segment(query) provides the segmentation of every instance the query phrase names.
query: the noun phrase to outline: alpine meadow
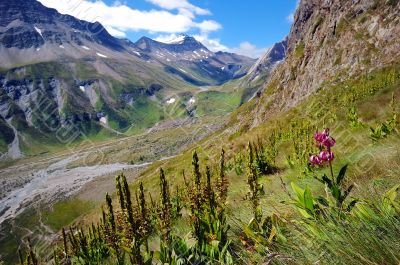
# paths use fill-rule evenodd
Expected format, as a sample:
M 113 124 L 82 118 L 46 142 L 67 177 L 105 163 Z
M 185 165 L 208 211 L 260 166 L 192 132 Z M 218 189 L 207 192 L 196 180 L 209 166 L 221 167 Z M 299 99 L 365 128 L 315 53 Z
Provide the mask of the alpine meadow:
M 85 265 L 111 264 L 124 265 L 277 264 L 400 265 L 400 0 L 325 0 L 241 1 L 157 0 L 118 1 L 105 0 L 0 0 L 0 265 L 78 264 Z

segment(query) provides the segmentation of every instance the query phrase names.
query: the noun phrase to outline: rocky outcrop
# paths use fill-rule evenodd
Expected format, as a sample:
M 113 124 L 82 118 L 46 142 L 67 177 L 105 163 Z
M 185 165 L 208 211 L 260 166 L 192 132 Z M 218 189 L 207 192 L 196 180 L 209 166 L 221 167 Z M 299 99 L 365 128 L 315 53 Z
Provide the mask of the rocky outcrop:
M 287 56 L 283 63 L 274 70 L 272 76 L 266 85 L 267 91 L 265 99 L 269 104 L 259 104 L 253 116 L 258 117 L 253 126 L 263 122 L 273 112 L 290 108 L 295 106 L 318 90 L 324 82 L 329 82 L 335 78 L 339 81 L 355 77 L 360 74 L 368 72 L 374 69 L 398 63 L 400 59 L 400 5 L 400 1 L 373 0 L 354 0 L 350 1 L 334 0 L 302 0 L 299 5 L 294 18 L 294 22 L 287 40 Z

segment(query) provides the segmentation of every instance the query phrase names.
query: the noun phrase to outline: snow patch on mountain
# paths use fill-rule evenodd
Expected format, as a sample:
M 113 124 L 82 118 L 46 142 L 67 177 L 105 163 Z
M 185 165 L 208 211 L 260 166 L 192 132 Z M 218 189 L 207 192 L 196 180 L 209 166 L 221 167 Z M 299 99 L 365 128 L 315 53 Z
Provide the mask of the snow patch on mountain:
M 176 100 L 175 98 L 170 98 L 169 101 L 168 99 L 166 103 L 169 105 L 169 104 L 173 104 Z
M 105 117 L 101 117 L 99 121 L 103 124 L 107 125 L 107 118 Z
M 100 57 L 105 58 L 109 58 L 105 55 L 97 52 L 96 54 Z
M 185 41 L 186 37 L 185 35 L 182 35 L 178 36 L 178 37 L 164 43 L 171 44 L 181 44 Z
M 43 39 L 45 39 L 43 37 L 42 30 L 35 26 L 34 27 L 34 28 Z

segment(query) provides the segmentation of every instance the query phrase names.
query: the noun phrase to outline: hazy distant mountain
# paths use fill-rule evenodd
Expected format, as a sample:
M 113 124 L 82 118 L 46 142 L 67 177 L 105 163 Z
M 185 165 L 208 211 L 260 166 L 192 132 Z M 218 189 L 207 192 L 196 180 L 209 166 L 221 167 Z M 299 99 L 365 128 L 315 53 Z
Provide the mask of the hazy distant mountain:
M 256 62 L 249 71 L 248 76 L 249 74 L 249 80 L 251 81 L 255 80 L 259 78 L 265 74 L 269 73 L 279 62 L 283 61 L 286 55 L 287 43 L 287 39 L 286 39 L 281 42 L 275 44 L 261 57 Z

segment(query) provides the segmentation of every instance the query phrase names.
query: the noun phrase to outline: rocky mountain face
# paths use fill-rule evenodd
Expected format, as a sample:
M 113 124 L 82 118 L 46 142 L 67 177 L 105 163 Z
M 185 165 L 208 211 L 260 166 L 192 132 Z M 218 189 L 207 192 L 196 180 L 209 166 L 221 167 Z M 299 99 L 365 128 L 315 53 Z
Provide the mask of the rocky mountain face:
M 173 40 L 166 43 L 159 42 L 151 39 L 147 37 L 143 37 L 134 44 L 143 51 L 145 52 L 168 51 L 172 53 L 179 53 L 181 54 L 185 52 L 191 52 L 203 49 L 208 50 L 204 45 L 199 42 L 194 38 L 184 34 L 182 34 L 177 38 Z M 172 57 L 169 58 L 173 59 Z
M 166 71 L 179 75 L 191 83 L 190 75 L 194 75 L 199 82 L 193 83 L 196 85 L 206 85 L 203 80 L 214 80 L 219 84 L 226 82 L 226 81 L 244 76 L 252 65 L 254 64 L 255 60 L 247 57 L 231 53 L 221 52 L 214 53 L 193 37 L 182 34 L 177 38 L 167 43 L 163 43 L 144 37 L 139 40 L 130 46 L 135 49 L 142 56 L 149 58 L 153 58 L 165 64 Z M 175 69 L 171 69 L 170 66 L 175 66 Z
M 248 73 L 249 79 L 251 81 L 255 81 L 260 78 L 265 76 L 267 74 L 277 65 L 285 59 L 287 46 L 287 39 L 282 41 L 275 44 L 261 57 L 257 61 L 251 68 Z
M 290 108 L 295 106 L 318 90 L 323 88 L 323 83 L 336 82 L 354 78 L 378 68 L 398 64 L 400 60 L 400 2 L 396 0 L 355 0 L 351 1 L 333 0 L 302 0 L 296 12 L 294 22 L 287 40 L 287 52 L 286 59 L 274 70 L 270 79 L 265 85 L 266 92 L 261 100 L 267 104 L 258 104 L 253 111 L 255 119 L 253 126 L 265 121 L 271 113 Z
M 135 43 L 112 37 L 101 24 L 82 21 L 71 16 L 59 14 L 55 9 L 48 8 L 35 0 L 0 0 L 0 159 L 6 157 L 16 158 L 30 151 L 33 146 L 73 141 L 101 133 L 106 135 L 149 127 L 164 119 L 174 119 L 177 114 L 171 110 L 184 112 L 186 106 L 191 106 L 186 115 L 193 115 L 193 97 L 198 90 L 197 86 L 217 85 L 245 75 L 255 60 L 246 57 L 228 53 L 214 53 L 190 36 L 183 35 L 171 43 L 161 43 L 144 37 Z M 169 107 L 175 100 L 178 104 L 176 108 Z
M 18 64 L 23 64 L 29 62 L 56 59 L 63 55 L 76 57 L 81 56 L 83 51 L 87 50 L 87 44 L 89 43 L 97 47 L 101 47 L 115 51 L 123 51 L 124 49 L 120 42 L 109 34 L 100 23 L 92 23 L 80 20 L 68 15 L 63 15 L 57 12 L 55 9 L 47 8 L 37 1 L 33 0 L 18 0 L 12 1 L 0 0 L 0 52 L 2 60 L 1 66 L 6 67 Z

